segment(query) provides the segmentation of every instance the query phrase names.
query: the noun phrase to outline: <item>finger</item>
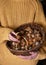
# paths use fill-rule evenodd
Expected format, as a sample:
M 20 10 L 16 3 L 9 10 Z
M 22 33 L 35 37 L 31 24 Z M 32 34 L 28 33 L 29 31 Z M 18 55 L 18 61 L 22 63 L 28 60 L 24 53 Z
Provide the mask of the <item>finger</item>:
M 13 32 L 10 33 L 12 33 L 17 36 L 17 33 Z
M 19 40 L 15 38 L 10 34 L 9 35 L 9 40 L 16 42 L 19 42 Z
M 21 55 L 17 57 L 28 60 L 30 60 L 34 58 L 31 56 L 21 56 Z
M 20 32 L 14 33 L 16 32 L 12 32 L 13 34 L 17 36 L 17 34 Z

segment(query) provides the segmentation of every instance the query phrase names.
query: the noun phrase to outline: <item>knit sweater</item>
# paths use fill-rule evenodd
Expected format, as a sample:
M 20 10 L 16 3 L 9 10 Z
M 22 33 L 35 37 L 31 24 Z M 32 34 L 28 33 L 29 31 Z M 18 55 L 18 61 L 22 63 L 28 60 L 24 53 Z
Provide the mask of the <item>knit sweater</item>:
M 46 25 L 45 18 L 41 4 L 38 0 L 0 0 L 0 26 L 1 24 L 0 29 L 0 43 L 6 40 L 8 40 L 8 34 L 12 31 L 14 31 L 12 30 L 18 27 L 23 24 L 27 23 L 31 22 L 29 23 L 33 22 L 33 18 L 35 23 L 36 22 L 44 25 L 45 27 Z M 35 18 L 34 20 L 34 16 L 35 14 Z M 43 24 L 43 22 L 44 22 L 44 23 Z
M 9 40 L 8 36 L 11 31 L 12 31 L 21 25 L 26 23 L 30 23 L 34 21 L 35 22 L 40 24 L 44 26 L 44 28 L 46 28 L 45 16 L 44 15 L 41 3 L 40 4 L 39 0 L 0 0 L 0 44 L 6 40 Z M 44 54 L 42 58 L 42 53 L 39 57 L 38 55 L 38 58 L 42 59 L 46 57 Z M 45 47 L 44 46 L 44 48 L 45 48 Z M 32 65 L 33 65 L 33 64 L 32 63 Z M 45 29 L 45 30 L 46 30 L 46 29 Z

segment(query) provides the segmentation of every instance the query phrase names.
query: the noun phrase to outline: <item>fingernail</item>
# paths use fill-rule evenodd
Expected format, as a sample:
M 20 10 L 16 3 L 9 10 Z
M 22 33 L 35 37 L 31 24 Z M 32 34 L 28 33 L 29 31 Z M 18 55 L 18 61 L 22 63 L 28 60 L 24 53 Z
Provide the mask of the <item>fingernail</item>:
M 15 35 L 18 35 L 14 32 L 11 32 Z

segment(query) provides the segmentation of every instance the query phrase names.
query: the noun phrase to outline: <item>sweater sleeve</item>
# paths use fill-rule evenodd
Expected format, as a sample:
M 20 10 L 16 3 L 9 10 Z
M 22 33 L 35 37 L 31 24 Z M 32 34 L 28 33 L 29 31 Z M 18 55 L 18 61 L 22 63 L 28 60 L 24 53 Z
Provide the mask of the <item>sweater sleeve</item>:
M 45 33 L 46 31 L 46 22 L 45 17 L 41 3 L 40 4 L 39 0 L 37 0 L 36 7 L 36 11 L 35 22 L 42 25 L 44 27 Z M 45 59 L 46 57 L 46 40 L 43 46 L 40 50 L 38 55 L 36 59 L 39 60 Z
M 11 31 L 14 31 L 12 29 L 2 26 L 3 21 L 1 19 L 2 14 L 5 14 L 1 12 L 3 11 L 2 6 L 1 4 L 2 4 L 0 0 L 0 43 L 2 43 L 7 40 L 9 40 L 8 36 Z M 2 2 L 3 2 L 3 1 L 2 0 Z
M 9 34 L 12 30 L 13 29 L 5 28 L 0 26 L 0 43 L 5 42 L 3 41 L 9 40 L 8 36 Z
M 36 10 L 35 21 L 36 22 L 44 26 L 45 28 L 46 26 L 46 24 L 45 17 L 42 5 L 39 0 L 37 0 L 36 6 Z

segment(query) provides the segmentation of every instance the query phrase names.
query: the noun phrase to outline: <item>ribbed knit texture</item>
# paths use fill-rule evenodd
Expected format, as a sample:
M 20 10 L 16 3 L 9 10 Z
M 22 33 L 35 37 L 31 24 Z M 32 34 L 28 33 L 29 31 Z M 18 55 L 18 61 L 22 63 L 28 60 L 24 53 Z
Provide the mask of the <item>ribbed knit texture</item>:
M 36 7 L 35 9 L 36 4 L 35 6 L 35 1 L 31 0 L 19 0 L 21 1 L 17 0 L 1 0 L 1 5 L 0 3 L 1 6 L 0 7 L 2 7 L 0 12 L 1 16 L 1 22 L 2 26 L 15 28 L 20 25 L 26 23 L 32 22 L 33 20 L 34 15 Z
M 40 51 L 40 52 L 36 59 L 33 60 L 35 61 L 31 60 L 27 60 L 29 61 L 21 59 L 11 54 L 10 52 L 5 45 L 5 43 L 3 44 L 1 44 L 2 43 L 6 40 L 9 40 L 9 37 L 8 36 L 11 31 L 14 31 L 12 30 L 18 27 L 23 24 L 27 23 L 31 22 L 30 23 L 34 21 L 35 22 L 41 24 L 45 27 L 45 31 L 46 29 L 46 25 L 45 18 L 42 7 L 39 1 L 40 0 L 0 0 L 0 21 L 1 25 L 0 28 L 0 50 L 1 48 L 0 53 L 0 64 L 3 65 L 20 65 L 18 64 L 23 65 L 35 65 L 37 62 L 37 60 L 46 58 L 46 55 L 44 51 Z M 46 50 L 45 46 L 44 49 Z M 35 19 L 34 17 L 35 14 Z
M 37 8 L 37 17 L 40 17 L 38 18 L 37 19 L 37 20 L 41 18 L 41 17 L 38 16 L 41 14 L 39 14 L 41 11 L 41 9 L 39 13 L 38 10 L 39 12 L 38 8 L 38 5 L 37 0 L 7 0 L 9 1 L 5 0 L 1 0 L 0 3 L 0 9 L 1 9 L 0 13 L 1 25 L 7 27 L 15 28 L 22 24 L 32 22 L 33 20 L 34 15 Z

